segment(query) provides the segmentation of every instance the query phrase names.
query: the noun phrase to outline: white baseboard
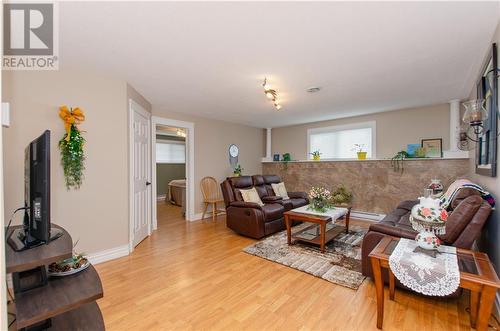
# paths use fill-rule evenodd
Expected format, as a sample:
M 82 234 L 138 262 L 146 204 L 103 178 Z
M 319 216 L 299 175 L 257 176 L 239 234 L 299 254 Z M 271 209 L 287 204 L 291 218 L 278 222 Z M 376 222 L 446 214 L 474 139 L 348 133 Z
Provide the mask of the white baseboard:
M 164 201 L 166 199 L 166 195 L 161 195 L 157 196 L 157 201 Z
M 129 255 L 129 245 L 127 244 L 121 246 L 93 253 L 88 255 L 88 260 L 94 265 Z
M 198 221 L 202 219 L 203 213 L 197 213 L 193 215 L 193 219 L 189 220 L 192 221 Z
M 377 222 L 382 220 L 386 215 L 384 214 L 380 214 L 368 212 L 352 210 L 351 213 L 351 217 L 358 219 L 374 222 Z

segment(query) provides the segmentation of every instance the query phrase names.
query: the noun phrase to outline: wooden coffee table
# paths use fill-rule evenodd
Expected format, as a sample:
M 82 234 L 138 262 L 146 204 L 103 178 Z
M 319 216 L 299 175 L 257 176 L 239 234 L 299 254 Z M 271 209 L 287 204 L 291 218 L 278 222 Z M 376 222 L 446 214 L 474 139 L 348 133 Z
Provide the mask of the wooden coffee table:
M 457 256 L 460 273 L 460 288 L 470 290 L 470 318 L 471 326 L 478 331 L 487 331 L 488 327 L 488 320 L 491 314 L 497 290 L 500 289 L 500 281 L 487 255 L 483 253 L 470 250 L 457 248 Z M 376 290 L 377 304 L 377 328 L 382 329 L 384 313 L 384 282 L 382 276 L 382 269 L 387 269 L 389 278 L 389 298 L 394 301 L 395 293 L 395 276 L 391 271 L 389 265 L 389 258 L 399 241 L 399 238 L 385 236 L 369 255 L 371 262 Z
M 322 216 L 297 212 L 293 210 L 288 211 L 284 213 L 284 217 L 287 230 L 287 241 L 288 245 L 292 245 L 292 239 L 318 245 L 320 246 L 321 253 L 325 253 L 325 245 L 336 237 L 340 232 L 344 231 L 348 234 L 351 208 L 350 206 L 348 207 L 340 207 L 347 209 L 347 213 L 342 217 L 332 221 L 331 216 Z M 291 230 L 293 220 L 297 221 L 301 221 L 313 224 L 293 234 Z M 327 230 L 327 224 L 331 222 L 334 223 L 338 220 L 341 220 L 345 218 L 345 227 L 341 226 L 334 226 Z

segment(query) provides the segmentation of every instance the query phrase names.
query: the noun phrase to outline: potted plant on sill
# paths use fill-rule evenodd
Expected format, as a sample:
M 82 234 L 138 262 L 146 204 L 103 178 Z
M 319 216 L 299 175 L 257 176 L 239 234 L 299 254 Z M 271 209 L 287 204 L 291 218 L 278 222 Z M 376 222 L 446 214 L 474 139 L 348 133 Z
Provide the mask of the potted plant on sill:
M 241 166 L 240 164 L 236 164 L 238 165 L 234 168 L 233 173 L 233 175 L 236 177 L 238 177 L 242 175 L 242 171 L 244 170 Z
M 314 161 L 319 161 L 320 159 L 321 154 L 319 150 L 317 150 L 311 153 L 308 154 L 312 155 Z
M 353 150 L 357 152 L 357 156 L 358 160 L 365 160 L 367 155 L 367 152 L 362 150 L 366 147 L 365 146 L 364 144 L 354 144 L 354 146 Z

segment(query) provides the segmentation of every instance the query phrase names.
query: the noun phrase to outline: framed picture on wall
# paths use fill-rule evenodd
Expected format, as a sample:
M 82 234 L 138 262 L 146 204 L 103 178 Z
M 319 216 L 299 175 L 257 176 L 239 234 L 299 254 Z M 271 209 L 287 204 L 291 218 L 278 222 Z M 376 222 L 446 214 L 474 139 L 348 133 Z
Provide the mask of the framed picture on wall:
M 443 148 L 442 147 L 442 138 L 437 138 L 433 139 L 422 139 L 421 143 L 421 147 L 422 147 L 426 150 L 425 156 L 431 158 L 441 158 L 443 154 L 442 153 Z

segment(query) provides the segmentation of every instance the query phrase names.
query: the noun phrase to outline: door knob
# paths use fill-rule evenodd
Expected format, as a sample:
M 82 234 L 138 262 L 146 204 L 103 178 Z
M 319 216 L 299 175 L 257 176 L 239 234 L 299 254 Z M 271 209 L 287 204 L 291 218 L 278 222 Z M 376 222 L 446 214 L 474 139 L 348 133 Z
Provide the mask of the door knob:
M 147 181 L 146 182 L 146 186 L 152 185 L 151 184 L 151 182 Z

